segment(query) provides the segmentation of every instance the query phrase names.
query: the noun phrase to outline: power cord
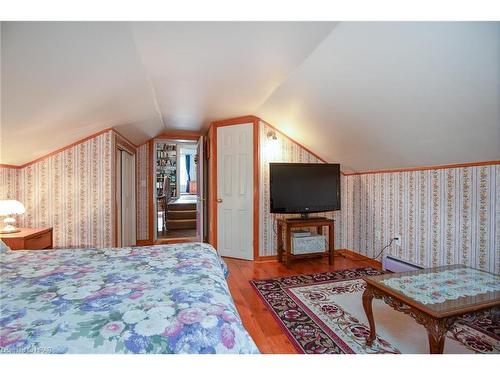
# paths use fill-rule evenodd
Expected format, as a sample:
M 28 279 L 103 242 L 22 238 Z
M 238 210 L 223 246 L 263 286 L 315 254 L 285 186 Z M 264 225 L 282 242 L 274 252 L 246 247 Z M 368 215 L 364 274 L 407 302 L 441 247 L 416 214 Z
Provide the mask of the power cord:
M 371 257 L 370 259 L 375 260 L 384 252 L 384 250 L 391 246 L 394 241 L 395 240 L 399 238 L 397 237 L 393 238 L 391 238 L 390 242 L 385 246 L 381 249 L 381 250 L 375 257 Z M 276 226 L 276 219 L 274 215 L 272 215 L 272 226 L 274 234 L 277 235 Z M 325 239 L 326 249 L 330 248 L 329 247 L 329 242 L 326 236 L 325 235 Z M 355 261 L 362 261 L 367 259 L 352 259 Z
M 380 252 L 379 251 L 378 255 L 370 259 L 376 260 L 382 253 L 383 253 L 386 248 L 390 247 L 395 239 L 398 239 L 396 238 L 391 238 L 391 239 L 388 245 L 384 246 Z
M 393 241 L 397 239 L 398 238 L 392 238 L 388 244 L 382 248 L 380 252 L 374 257 L 368 257 L 368 259 L 374 260 L 378 260 L 377 259 L 384 251 L 386 249 L 393 243 Z M 353 261 L 366 261 L 366 259 L 350 259 Z

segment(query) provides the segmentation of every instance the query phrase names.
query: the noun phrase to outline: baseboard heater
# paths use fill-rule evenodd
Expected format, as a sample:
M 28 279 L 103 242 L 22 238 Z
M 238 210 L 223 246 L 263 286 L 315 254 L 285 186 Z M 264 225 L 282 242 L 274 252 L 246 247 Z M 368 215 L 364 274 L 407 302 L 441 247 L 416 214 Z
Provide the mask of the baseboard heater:
M 419 270 L 425 268 L 421 266 L 401 259 L 391 255 L 384 255 L 382 261 L 382 266 L 384 270 L 394 272 L 403 272 Z

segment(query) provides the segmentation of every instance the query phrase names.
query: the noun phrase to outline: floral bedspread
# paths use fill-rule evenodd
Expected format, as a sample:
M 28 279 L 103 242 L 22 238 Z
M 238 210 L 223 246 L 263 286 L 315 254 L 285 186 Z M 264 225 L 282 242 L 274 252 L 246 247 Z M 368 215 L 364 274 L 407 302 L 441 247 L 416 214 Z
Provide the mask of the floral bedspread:
M 28 251 L 9 251 L 1 253 L 0 316 L 0 352 L 5 353 L 258 353 L 256 346 L 242 324 L 226 284 L 224 263 L 210 245 L 199 243 L 126 248 Z

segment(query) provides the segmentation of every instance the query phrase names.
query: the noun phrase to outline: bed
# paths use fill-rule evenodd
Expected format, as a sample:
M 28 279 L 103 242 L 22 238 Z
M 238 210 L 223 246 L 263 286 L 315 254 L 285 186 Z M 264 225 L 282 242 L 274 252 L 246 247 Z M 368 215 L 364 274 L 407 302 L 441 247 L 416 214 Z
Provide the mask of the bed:
M 258 349 L 243 326 L 229 291 L 225 278 L 227 270 L 223 261 L 210 245 L 201 243 L 180 244 L 130 248 L 41 250 L 31 251 L 1 251 L 0 320 L 0 352 L 6 353 L 258 353 Z

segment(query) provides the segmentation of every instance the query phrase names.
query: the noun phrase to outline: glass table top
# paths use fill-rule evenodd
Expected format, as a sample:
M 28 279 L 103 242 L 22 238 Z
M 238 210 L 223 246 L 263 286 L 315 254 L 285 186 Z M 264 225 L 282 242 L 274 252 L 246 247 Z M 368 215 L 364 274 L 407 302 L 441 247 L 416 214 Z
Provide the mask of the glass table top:
M 483 271 L 459 265 L 454 265 L 400 273 L 394 273 L 368 277 L 364 278 L 366 282 L 395 296 L 407 302 L 411 302 L 422 307 L 429 312 L 433 312 L 437 315 L 443 315 L 459 310 L 465 310 L 486 305 L 500 305 L 500 276 Z

